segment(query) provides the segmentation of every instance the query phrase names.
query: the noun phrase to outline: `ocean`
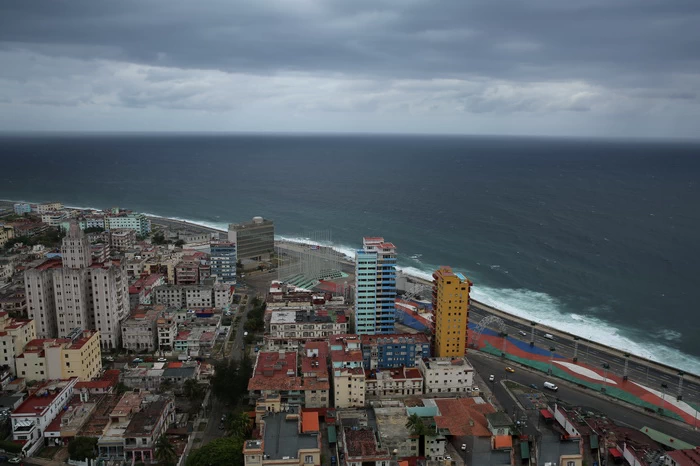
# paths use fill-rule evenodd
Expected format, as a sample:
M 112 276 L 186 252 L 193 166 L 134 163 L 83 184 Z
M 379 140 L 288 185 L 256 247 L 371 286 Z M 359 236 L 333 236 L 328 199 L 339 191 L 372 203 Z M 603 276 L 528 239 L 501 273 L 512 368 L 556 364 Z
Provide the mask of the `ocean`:
M 700 284 L 700 241 L 700 143 L 496 137 L 293 135 L 142 135 L 46 135 L 0 136 L 0 199 L 37 201 L 59 200 L 70 206 L 104 208 L 119 206 L 150 214 L 181 219 L 225 229 L 228 223 L 246 221 L 257 215 L 275 220 L 278 237 L 299 240 L 330 229 L 333 247 L 350 254 L 361 245 L 362 236 L 383 236 L 398 247 L 400 268 L 426 279 L 438 265 L 449 265 L 467 275 L 474 283 L 474 297 L 503 310 L 699 374 L 700 370 L 700 315 L 695 294 Z

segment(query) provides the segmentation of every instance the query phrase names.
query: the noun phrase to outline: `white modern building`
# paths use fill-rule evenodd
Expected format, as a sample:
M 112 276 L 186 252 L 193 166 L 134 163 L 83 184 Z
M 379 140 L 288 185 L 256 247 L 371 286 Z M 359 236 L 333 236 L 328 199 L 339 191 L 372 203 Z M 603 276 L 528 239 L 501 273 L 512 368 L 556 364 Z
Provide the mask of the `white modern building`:
M 23 452 L 29 456 L 45 445 L 47 440 L 44 436 L 47 428 L 58 415 L 63 413 L 63 409 L 72 397 L 75 385 L 78 381 L 78 377 L 64 380 L 49 381 L 40 387 L 31 395 L 25 399 L 21 405 L 12 412 L 11 417 L 13 441 L 24 441 Z
M 448 358 L 426 358 L 419 360 L 418 368 L 423 376 L 424 380 L 424 392 L 426 395 L 433 394 L 441 394 L 439 395 L 467 393 L 471 391 L 474 384 L 474 369 L 466 358 Z

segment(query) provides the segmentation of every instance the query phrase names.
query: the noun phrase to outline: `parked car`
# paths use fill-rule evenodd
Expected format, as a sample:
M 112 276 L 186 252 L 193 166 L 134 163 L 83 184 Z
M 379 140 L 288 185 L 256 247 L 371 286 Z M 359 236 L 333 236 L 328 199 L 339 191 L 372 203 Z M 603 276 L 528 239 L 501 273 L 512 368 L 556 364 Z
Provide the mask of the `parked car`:
M 466 451 L 467 446 L 465 446 L 467 445 L 463 443 L 461 446 L 461 449 L 462 451 Z
M 165 358 L 158 358 L 158 360 L 156 361 L 161 362 L 167 362 L 167 359 Z
M 106 361 L 110 362 L 114 362 L 114 357 L 110 356 L 106 356 L 105 359 Z
M 14 464 L 18 464 L 22 461 L 20 457 L 13 457 L 8 460 L 9 463 Z
M 492 373 L 492 375 L 490 375 L 488 380 L 490 381 L 488 382 L 493 382 L 495 381 L 495 377 Z
M 534 389 L 537 389 L 538 391 L 539 388 L 536 384 L 532 383 L 534 384 L 530 384 L 530 387 Z
M 135 358 L 134 358 L 132 362 L 135 364 L 138 364 L 144 362 L 142 358 L 137 358 L 139 357 Z
M 515 371 L 512 367 L 508 366 L 506 366 L 505 369 L 505 371 L 510 373 L 514 373 Z

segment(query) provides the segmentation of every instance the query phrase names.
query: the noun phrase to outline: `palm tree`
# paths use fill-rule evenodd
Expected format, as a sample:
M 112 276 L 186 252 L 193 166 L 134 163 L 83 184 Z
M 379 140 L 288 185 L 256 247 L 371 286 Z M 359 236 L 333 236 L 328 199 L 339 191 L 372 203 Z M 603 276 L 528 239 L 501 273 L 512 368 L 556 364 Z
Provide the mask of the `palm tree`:
M 155 458 L 161 466 L 172 466 L 176 465 L 178 460 L 178 456 L 172 443 L 168 439 L 165 435 L 161 435 L 156 443 L 155 448 Z
M 406 424 L 406 428 L 411 429 L 412 434 L 418 436 L 425 435 L 426 429 L 422 419 L 418 414 L 414 413 L 410 415 Z

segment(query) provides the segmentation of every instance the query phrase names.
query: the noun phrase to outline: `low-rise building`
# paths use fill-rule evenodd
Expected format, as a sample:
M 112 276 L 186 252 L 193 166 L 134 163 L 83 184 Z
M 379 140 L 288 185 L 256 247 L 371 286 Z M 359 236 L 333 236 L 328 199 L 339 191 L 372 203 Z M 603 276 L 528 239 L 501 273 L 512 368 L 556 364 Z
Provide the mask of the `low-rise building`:
M 340 432 L 343 458 L 340 466 L 379 466 L 383 465 L 388 466 L 391 460 L 391 456 L 389 450 L 380 445 L 377 440 L 377 435 L 373 428 L 360 426 L 343 426 Z
M 102 367 L 100 344 L 100 334 L 96 331 L 83 331 L 76 329 L 70 333 L 68 338 L 46 339 L 35 339 L 27 343 L 22 354 L 16 357 L 16 370 L 17 376 L 30 380 L 46 380 L 76 378 L 80 381 L 88 381 L 97 376 Z
M 335 403 L 335 408 L 364 407 L 366 387 L 360 339 L 357 335 L 344 334 L 346 335 L 334 335 L 330 337 L 329 342 L 331 358 L 331 369 L 333 373 L 333 384 Z
M 406 409 L 400 402 L 376 402 L 373 407 L 377 428 L 378 435 L 382 440 L 382 446 L 392 452 L 396 451 L 395 456 L 402 458 L 409 457 L 424 456 L 420 450 L 420 444 L 421 436 L 413 435 L 409 427 Z
M 135 230 L 129 229 L 111 229 L 110 232 L 110 247 L 115 250 L 120 251 L 125 251 L 129 249 L 133 248 L 136 242 L 136 234 Z
M 474 369 L 466 358 L 451 358 L 426 358 L 419 360 L 418 367 L 424 379 L 424 394 L 429 395 L 441 394 L 439 395 L 469 393 L 473 385 Z
M 214 299 L 214 287 L 212 283 L 184 286 L 180 285 L 162 285 L 153 288 L 152 295 L 152 303 L 159 304 L 164 304 L 170 307 L 193 309 L 202 309 L 213 308 L 215 303 Z
M 51 227 L 59 227 L 65 221 L 69 218 L 68 214 L 66 212 L 56 211 L 46 212 L 41 215 L 41 221 Z
M 185 330 L 181 329 L 177 334 L 173 341 L 173 350 L 179 353 L 191 356 L 198 356 L 210 352 L 214 345 L 216 334 L 216 327 L 206 326 L 200 327 L 189 327 Z
M 427 335 L 421 333 L 416 334 L 393 334 L 361 335 L 363 355 L 365 369 L 376 369 L 397 368 L 402 366 L 409 367 L 416 367 L 420 359 L 431 356 L 430 351 L 430 341 Z
M 229 284 L 223 283 L 218 283 L 214 285 L 214 307 L 221 310 L 228 311 L 233 301 L 235 287 Z
M 155 463 L 155 450 L 157 441 L 175 420 L 175 407 L 172 399 L 161 397 L 151 402 L 134 414 L 124 433 L 124 457 L 127 462 L 134 463 L 142 462 L 147 464 Z
M 0 296 L 0 311 L 8 313 L 10 316 L 19 317 L 27 317 L 27 303 L 26 294 L 23 288 L 21 289 L 10 290 L 7 294 Z M 0 268 L 3 266 L 0 263 Z M 2 274 L 0 271 L 0 277 Z
M 163 362 L 152 366 L 151 368 L 150 365 L 138 366 L 134 368 L 128 368 L 124 370 L 120 376 L 121 381 L 123 384 L 131 389 L 137 389 L 151 391 L 159 391 L 165 370 Z
M 664 460 L 664 466 L 700 466 L 700 446 L 690 449 L 681 449 L 668 452 L 667 453 Z
M 16 375 L 16 357 L 22 353 L 26 345 L 31 341 L 36 339 L 36 331 L 34 321 L 30 319 L 13 319 L 5 312 L 0 312 L 0 348 L 2 348 L 2 365 L 7 365 L 12 373 Z
M 158 333 L 157 320 L 160 313 L 154 309 L 149 309 L 144 311 L 137 310 L 133 312 L 129 318 L 121 323 L 122 337 L 122 344 L 125 349 L 140 352 L 144 351 L 151 352 L 156 350 L 158 338 Z
M 149 234 L 151 230 L 151 221 L 144 214 L 136 213 L 124 213 L 119 211 L 119 209 L 115 209 L 112 213 L 106 216 L 104 220 L 105 225 L 105 229 L 109 230 L 120 229 L 130 229 L 135 231 L 140 236 L 145 236 Z
M 317 416 L 306 416 L 302 419 L 297 408 L 289 408 L 287 412 L 267 411 L 262 415 L 260 423 L 261 439 L 245 441 L 243 449 L 244 460 L 245 466 L 321 466 L 321 439 L 318 420 Z
M 31 204 L 27 203 L 15 203 L 13 206 L 14 213 L 18 215 L 22 215 L 24 214 L 31 213 L 32 209 Z
M 174 314 L 166 313 L 157 319 L 158 339 L 158 349 L 162 351 L 172 351 L 173 349 L 175 339 L 177 335 L 177 321 Z
M 151 274 L 139 279 L 129 287 L 130 305 L 133 309 L 139 305 L 147 305 L 152 304 L 153 299 L 152 292 L 154 288 L 165 284 L 165 277 L 161 274 Z
M 290 404 L 302 404 L 302 380 L 297 373 L 297 352 L 278 352 L 258 352 L 256 359 L 253 374 L 248 383 L 248 389 L 251 394 L 256 397 L 271 395 L 280 395 L 283 401 Z
M 61 202 L 53 201 L 55 202 L 47 202 L 38 204 L 34 206 L 34 211 L 40 215 L 50 212 L 55 211 L 59 211 L 63 210 L 64 206 Z
M 195 261 L 187 261 L 183 260 L 178 263 L 175 268 L 175 285 L 195 285 L 199 283 L 199 262 Z
M 419 395 L 423 395 L 423 378 L 420 372 L 417 368 L 410 368 L 401 367 L 381 370 L 375 369 L 365 371 L 365 385 L 367 398 L 392 399 L 408 396 Z
M 489 413 L 485 415 L 489 431 L 494 436 L 511 435 L 514 423 L 508 415 L 504 412 L 498 411 L 500 412 Z
M 22 404 L 12 412 L 11 416 L 13 440 L 17 442 L 23 442 L 22 451 L 29 456 L 48 443 L 48 439 L 43 435 L 51 423 L 60 413 L 73 396 L 74 388 L 78 381 L 77 377 L 66 380 L 53 380 L 42 385 L 24 400 Z
M 269 349 L 283 349 L 296 350 L 307 341 L 320 340 L 326 340 L 332 335 L 347 334 L 347 318 L 343 311 L 331 312 L 324 310 L 277 310 L 271 312 L 269 328 L 269 333 L 265 337 L 265 343 Z
M 330 405 L 330 382 L 328 366 L 328 346 L 327 342 L 307 342 L 304 347 L 304 352 L 301 358 L 302 382 L 302 386 L 304 394 L 304 406 L 307 408 L 328 408 Z

